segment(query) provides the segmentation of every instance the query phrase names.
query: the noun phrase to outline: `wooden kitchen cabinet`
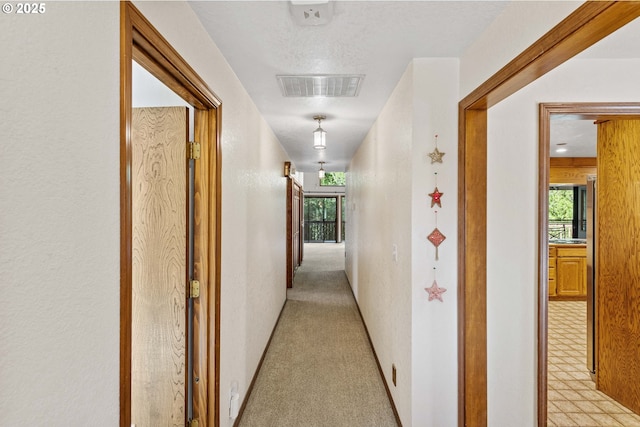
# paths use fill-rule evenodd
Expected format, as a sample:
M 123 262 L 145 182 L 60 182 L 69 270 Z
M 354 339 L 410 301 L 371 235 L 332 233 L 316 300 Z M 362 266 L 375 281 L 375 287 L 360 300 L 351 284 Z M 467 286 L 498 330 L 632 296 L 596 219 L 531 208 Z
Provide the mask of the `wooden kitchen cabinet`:
M 586 263 L 585 258 L 570 257 L 562 258 L 558 257 L 557 260 L 557 264 L 556 295 L 561 296 L 586 296 L 586 287 L 585 280 L 586 276 L 585 272 L 586 268 Z
M 548 264 L 549 268 L 548 272 L 549 288 L 549 296 L 556 296 L 556 263 L 557 251 L 556 247 L 549 247 L 549 260 Z
M 549 264 L 549 296 L 559 299 L 584 299 L 586 296 L 586 245 L 559 245 L 555 247 L 553 253 L 550 247 Z M 556 256 L 552 261 L 552 253 Z

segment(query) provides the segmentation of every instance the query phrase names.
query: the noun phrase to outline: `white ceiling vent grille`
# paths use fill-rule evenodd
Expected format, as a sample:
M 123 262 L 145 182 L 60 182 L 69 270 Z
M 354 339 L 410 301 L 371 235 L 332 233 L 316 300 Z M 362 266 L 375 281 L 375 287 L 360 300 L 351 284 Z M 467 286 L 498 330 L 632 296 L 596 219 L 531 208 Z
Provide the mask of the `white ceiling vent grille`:
M 277 77 L 282 93 L 284 97 L 354 97 L 358 96 L 361 84 L 365 75 L 278 75 Z

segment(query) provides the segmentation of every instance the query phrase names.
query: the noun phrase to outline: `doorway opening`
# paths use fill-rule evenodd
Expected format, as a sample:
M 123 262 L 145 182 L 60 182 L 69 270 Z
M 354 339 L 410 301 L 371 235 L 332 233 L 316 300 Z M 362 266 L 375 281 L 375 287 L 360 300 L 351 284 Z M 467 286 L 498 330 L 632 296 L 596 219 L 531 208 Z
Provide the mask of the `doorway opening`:
M 640 16 L 640 4 L 632 2 L 586 2 L 565 19 L 473 91 L 459 103 L 458 160 L 459 164 L 458 263 L 458 410 L 458 425 L 487 426 L 487 213 L 486 206 L 487 184 L 488 109 L 592 45 Z M 547 410 L 546 379 L 547 342 L 546 313 L 541 313 L 543 303 L 546 308 L 547 291 L 541 288 L 544 294 L 540 296 L 538 342 L 543 343 L 537 356 L 539 369 L 538 384 L 538 426 L 545 426 Z M 541 270 L 547 269 L 548 252 L 539 254 Z M 548 171 L 541 166 L 539 182 L 545 182 Z M 539 215 L 547 210 L 547 201 L 538 208 Z M 541 242 L 539 251 L 547 246 Z
M 125 1 L 121 4 L 120 107 L 121 112 L 120 139 L 121 210 L 120 395 L 120 427 L 129 427 L 132 423 L 133 402 L 140 394 L 133 388 L 138 374 L 152 372 L 143 365 L 134 366 L 134 360 L 141 360 L 134 353 L 143 347 L 138 336 L 140 332 L 156 346 L 166 347 L 167 353 L 176 350 L 171 340 L 153 336 L 138 327 L 139 314 L 146 312 L 139 304 L 135 288 L 139 285 L 140 237 L 162 234 L 159 246 L 172 242 L 171 259 L 177 261 L 158 267 L 148 263 L 154 274 L 171 271 L 172 298 L 178 308 L 174 324 L 192 324 L 191 330 L 183 329 L 177 334 L 180 345 L 175 355 L 177 385 L 173 399 L 180 402 L 170 416 L 176 425 L 187 425 L 196 420 L 200 426 L 219 426 L 219 350 L 220 252 L 221 164 L 220 132 L 221 102 L 195 72 L 131 3 Z M 176 213 L 166 226 L 177 233 L 173 236 L 155 231 L 139 234 L 143 227 L 152 223 L 140 219 L 146 213 L 139 201 L 140 187 L 134 181 L 137 173 L 148 166 L 150 176 L 156 179 L 160 170 L 154 167 L 154 161 L 170 167 L 178 165 L 173 187 L 177 195 L 168 198 L 183 200 L 168 210 Z M 156 124 L 170 116 L 180 123 L 180 130 L 173 129 L 165 134 L 182 134 L 186 140 L 188 110 L 193 111 L 193 135 L 199 146 L 182 144 L 173 145 L 147 162 L 138 154 L 151 145 L 138 145 L 132 136 L 134 123 L 142 115 L 146 125 L 156 129 Z M 168 109 L 145 109 L 134 112 L 132 101 L 132 78 L 134 61 L 191 106 Z M 155 389 L 157 378 L 148 378 L 143 381 L 149 389 Z M 192 337 L 192 345 L 183 344 L 188 334 Z M 154 248 L 147 258 L 158 258 Z M 154 228 L 167 218 L 163 217 L 154 223 Z M 194 161 L 187 161 L 187 152 Z
M 565 312 L 560 314 L 557 306 L 550 308 L 550 304 L 562 303 L 562 301 L 548 301 L 557 295 L 558 269 L 551 261 L 556 259 L 558 248 L 566 246 L 550 245 L 549 234 L 549 185 L 569 179 L 588 182 L 593 180 L 593 168 L 583 162 L 578 162 L 584 173 L 575 173 L 576 167 L 570 174 L 563 174 L 561 170 L 552 170 L 550 147 L 551 139 L 551 122 L 554 117 L 567 117 L 578 120 L 602 121 L 619 119 L 640 118 L 640 103 L 547 103 L 539 106 L 539 155 L 540 173 L 538 203 L 539 207 L 539 310 L 538 328 L 540 339 L 538 345 L 539 362 L 538 367 L 538 406 L 545 409 L 540 416 L 539 423 L 546 426 L 548 416 L 547 409 L 557 409 L 552 404 L 556 396 L 568 396 L 575 393 L 586 398 L 584 402 L 585 409 L 592 401 L 604 411 L 608 407 L 612 411 L 616 411 L 616 404 L 608 402 L 605 397 L 600 398 L 597 391 L 591 392 L 587 382 L 575 385 L 583 389 L 572 390 L 567 387 L 582 375 L 589 377 L 588 362 L 594 366 L 593 358 L 597 358 L 597 330 L 592 323 L 589 329 L 588 318 L 597 319 L 598 313 L 593 313 L 595 293 L 585 290 L 584 297 L 587 301 L 577 307 L 567 306 Z M 574 333 L 568 331 L 564 332 L 564 324 L 572 328 L 584 328 L 575 339 L 578 349 L 550 347 L 550 342 L 556 343 L 559 334 L 564 334 L 561 340 L 565 339 Z M 564 356 L 574 359 L 579 358 L 579 365 L 584 360 L 584 370 L 562 362 Z M 589 224 L 587 224 L 586 252 L 594 251 L 593 241 L 590 237 Z M 585 268 L 584 275 L 593 274 L 593 270 Z M 574 317 L 584 315 L 584 321 L 576 321 Z M 560 383 L 565 391 L 556 390 Z M 557 367 L 567 365 L 564 372 Z M 572 351 L 578 351 L 576 357 L 572 357 Z M 585 265 L 577 263 L 581 271 Z M 584 341 L 584 355 L 580 348 Z M 565 314 L 574 312 L 568 319 Z M 590 207 L 587 196 L 586 209 Z M 572 377 L 565 382 L 560 379 Z M 577 256 L 569 261 L 578 261 Z M 570 243 L 566 248 L 574 249 Z M 604 402 L 601 406 L 596 402 Z M 588 353 L 590 345 L 592 352 Z M 561 320 L 563 315 L 566 321 Z
M 304 201 L 304 243 L 323 243 L 332 242 L 339 243 L 345 240 L 345 223 L 344 219 L 345 201 L 345 197 L 341 195 L 336 196 L 305 196 Z

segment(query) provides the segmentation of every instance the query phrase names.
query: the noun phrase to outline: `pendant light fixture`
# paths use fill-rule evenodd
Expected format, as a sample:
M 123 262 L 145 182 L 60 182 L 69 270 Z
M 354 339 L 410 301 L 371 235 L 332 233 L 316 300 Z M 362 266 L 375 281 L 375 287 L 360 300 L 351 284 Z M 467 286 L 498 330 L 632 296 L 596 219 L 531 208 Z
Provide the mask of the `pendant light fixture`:
M 317 163 L 321 164 L 320 165 L 320 168 L 318 172 L 319 179 L 322 180 L 325 176 L 325 172 L 323 168 L 323 164 L 326 162 L 321 161 Z
M 316 115 L 313 119 L 318 121 L 318 128 L 313 132 L 314 148 L 317 150 L 322 150 L 326 148 L 326 132 L 322 129 L 321 124 L 322 120 L 326 119 L 326 116 L 322 115 Z

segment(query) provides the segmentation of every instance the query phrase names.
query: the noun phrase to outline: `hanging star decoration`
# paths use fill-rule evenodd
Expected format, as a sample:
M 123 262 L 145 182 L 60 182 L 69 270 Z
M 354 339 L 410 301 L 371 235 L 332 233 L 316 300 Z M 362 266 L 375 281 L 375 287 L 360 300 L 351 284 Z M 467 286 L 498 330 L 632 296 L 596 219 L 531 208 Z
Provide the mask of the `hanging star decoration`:
M 436 267 L 433 268 L 434 276 L 434 280 L 432 286 L 428 288 L 423 288 L 426 290 L 429 295 L 428 301 L 433 301 L 431 300 L 437 299 L 442 302 L 443 302 L 442 295 L 445 291 L 446 293 L 446 288 L 442 288 L 438 286 L 436 278 Z
M 429 197 L 431 197 L 431 208 L 435 205 L 442 207 L 442 200 L 440 200 L 440 199 L 444 193 L 441 193 L 438 189 L 438 172 L 433 173 L 436 177 L 436 188 L 437 189 L 433 190 L 433 193 L 429 193 Z
M 431 164 L 438 162 L 439 163 L 443 163 L 443 159 L 441 158 L 446 154 L 438 150 L 437 141 L 438 135 L 435 135 L 435 150 L 431 153 L 428 154 L 431 159 Z
M 439 205 L 437 206 L 442 207 L 441 202 L 441 196 L 445 194 L 440 192 L 439 191 L 437 187 L 436 186 L 434 192 L 428 194 L 432 198 L 431 203 L 431 207 L 434 207 L 434 205 Z
M 442 207 L 441 202 L 441 197 L 444 193 L 439 192 L 437 185 L 437 172 L 434 173 L 435 177 L 436 185 L 434 192 L 427 194 L 432 198 L 431 203 L 431 208 L 433 208 L 436 204 L 440 207 Z
M 436 280 L 434 279 L 432 286 L 427 288 L 424 288 L 427 293 L 429 294 L 428 301 L 432 301 L 435 299 L 439 300 L 439 301 L 443 302 L 442 295 L 448 289 L 439 287 Z

